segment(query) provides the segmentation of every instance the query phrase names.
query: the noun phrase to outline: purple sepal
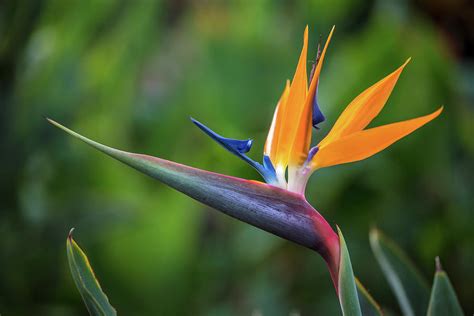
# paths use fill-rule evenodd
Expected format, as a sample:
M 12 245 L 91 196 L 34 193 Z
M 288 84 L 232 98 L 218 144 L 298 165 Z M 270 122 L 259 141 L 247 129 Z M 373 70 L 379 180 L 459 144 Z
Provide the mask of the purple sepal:
M 305 165 L 311 162 L 311 161 L 317 152 L 318 152 L 319 148 L 318 146 L 313 146 L 315 147 L 312 147 L 308 153 L 307 160 L 306 158 Z

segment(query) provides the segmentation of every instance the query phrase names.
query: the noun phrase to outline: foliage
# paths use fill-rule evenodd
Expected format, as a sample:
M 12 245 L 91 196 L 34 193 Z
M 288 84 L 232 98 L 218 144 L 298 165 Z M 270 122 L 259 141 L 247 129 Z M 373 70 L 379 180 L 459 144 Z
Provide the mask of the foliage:
M 433 284 L 431 290 L 431 296 L 428 303 L 429 288 L 427 284 L 420 275 L 417 269 L 402 249 L 398 247 L 395 243 L 376 229 L 372 229 L 370 233 L 370 240 L 373 252 L 382 270 L 387 281 L 391 286 L 393 292 L 397 299 L 403 315 L 410 316 L 421 316 L 448 315 L 459 316 L 463 315 L 458 299 L 446 273 L 442 268 L 438 256 L 436 259 L 436 270 Z
M 402 250 L 393 242 L 376 229 L 373 229 L 370 233 L 370 241 L 372 249 L 378 262 L 381 267 L 388 282 L 399 303 L 403 315 L 412 316 L 425 314 L 429 298 L 429 288 L 426 282 Z
M 79 291 L 90 315 L 95 316 L 112 316 L 117 314 L 114 308 L 111 306 L 107 297 L 103 292 L 86 255 L 74 240 L 72 236 L 73 229 L 72 228 L 67 239 L 67 256 L 71 273 L 77 288 Z
M 398 300 L 403 315 L 414 315 L 441 316 L 448 315 L 459 316 L 463 315 L 457 296 L 446 273 L 441 267 L 440 260 L 436 257 L 436 270 L 429 304 L 422 305 L 425 301 L 419 295 L 420 288 L 427 289 L 426 284 L 420 282 L 421 278 L 403 251 L 393 242 L 375 228 L 370 233 L 372 249 L 382 269 L 387 280 L 392 286 L 393 291 Z M 86 256 L 72 238 L 72 229 L 67 239 L 67 254 L 72 275 L 91 316 L 102 315 L 116 315 L 115 310 L 110 306 L 108 299 L 102 291 Z M 339 237 L 341 241 L 341 266 L 339 278 L 339 297 L 342 314 L 348 316 L 378 316 L 383 315 L 383 311 L 359 281 L 354 278 L 348 250 L 340 230 L 338 229 Z
M 339 228 L 338 229 L 338 233 L 341 244 L 340 256 L 339 277 L 338 295 L 342 313 L 345 316 L 362 316 L 362 313 L 357 290 L 355 279 L 349 254 L 344 238 Z
M 435 273 L 433 286 L 431 292 L 430 302 L 428 307 L 427 316 L 439 316 L 446 315 L 461 316 L 464 314 L 460 305 L 458 299 L 449 279 L 446 273 L 442 268 L 437 256 L 437 262 L 436 273 Z

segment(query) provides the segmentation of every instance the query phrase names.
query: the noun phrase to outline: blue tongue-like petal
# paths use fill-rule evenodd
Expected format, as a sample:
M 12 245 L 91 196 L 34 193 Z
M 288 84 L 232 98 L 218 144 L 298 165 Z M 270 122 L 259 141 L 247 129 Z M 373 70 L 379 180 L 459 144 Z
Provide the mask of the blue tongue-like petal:
M 253 167 L 260 173 L 267 183 L 273 184 L 277 182 L 275 170 L 269 159 L 265 160 L 264 156 L 264 163 L 263 165 L 253 160 L 246 155 L 245 155 L 251 148 L 253 140 L 249 139 L 245 140 L 241 140 L 229 138 L 224 137 L 216 133 L 212 130 L 200 122 L 192 118 L 191 117 L 192 122 L 204 132 L 223 147 L 227 150 L 240 158 L 245 161 Z
M 312 124 L 314 128 L 319 129 L 318 124 L 324 122 L 326 118 L 325 117 L 322 112 L 319 106 L 318 100 L 318 96 L 319 82 L 317 84 L 315 96 L 313 102 L 312 120 Z
M 213 139 L 230 152 L 239 156 L 242 154 L 249 152 L 251 148 L 253 140 L 249 139 L 245 140 L 240 140 L 228 138 L 222 136 L 216 133 L 206 126 L 195 119 L 191 118 L 192 122 L 197 126 L 204 132 Z

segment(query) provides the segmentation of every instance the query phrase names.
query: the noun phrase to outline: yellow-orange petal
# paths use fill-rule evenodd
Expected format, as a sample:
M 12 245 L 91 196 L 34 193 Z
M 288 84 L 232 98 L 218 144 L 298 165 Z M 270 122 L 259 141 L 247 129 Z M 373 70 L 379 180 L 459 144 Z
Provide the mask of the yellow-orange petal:
M 353 133 L 321 146 L 311 162 L 311 166 L 313 170 L 325 167 L 352 162 L 361 160 L 369 157 L 381 151 L 395 142 L 419 128 L 435 118 L 443 111 L 443 106 L 436 111 L 428 115 L 413 119 L 390 124 Z
M 359 95 L 350 103 L 339 117 L 329 133 L 318 145 L 322 146 L 346 135 L 363 130 L 381 111 L 389 97 L 400 75 L 404 68 L 410 60 L 410 57 L 405 63 L 396 70 L 364 91 Z
M 303 46 L 295 73 L 291 84 L 286 106 L 282 114 L 282 122 L 279 134 L 279 140 L 278 151 L 276 157 L 277 160 L 276 165 L 285 166 L 288 164 L 289 155 L 300 115 L 303 109 L 307 91 L 307 57 L 308 35 L 308 26 L 306 26 L 304 33 L 304 39 Z
M 302 112 L 294 125 L 289 129 L 297 129 L 294 138 L 291 142 L 289 157 L 289 164 L 294 165 L 302 165 L 306 159 L 311 142 L 312 124 L 312 108 L 320 73 L 326 52 L 328 46 L 335 28 L 334 25 L 327 39 L 314 73 L 306 98 L 304 102 Z
M 277 160 L 278 147 L 283 113 L 284 113 L 290 89 L 290 82 L 291 81 L 287 80 L 285 87 L 276 107 L 273 118 L 267 138 L 265 143 L 264 150 L 264 155 L 269 156 L 273 164 L 276 164 Z

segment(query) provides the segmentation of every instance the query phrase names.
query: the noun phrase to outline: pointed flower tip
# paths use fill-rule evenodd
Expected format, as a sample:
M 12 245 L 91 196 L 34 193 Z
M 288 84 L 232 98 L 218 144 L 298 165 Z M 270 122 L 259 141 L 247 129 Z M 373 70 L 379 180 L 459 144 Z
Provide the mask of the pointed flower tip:
M 429 119 L 432 120 L 436 118 L 443 112 L 444 108 L 444 106 L 440 106 L 437 110 L 430 114 L 427 115 L 432 117 Z
M 326 46 L 328 45 L 332 37 L 335 30 L 335 25 L 334 25 L 331 30 L 326 41 Z
M 403 64 L 392 73 L 386 78 L 394 78 L 394 85 L 398 79 L 400 75 L 404 69 L 408 64 L 411 60 L 411 57 L 409 57 Z
M 411 57 L 409 57 L 401 66 L 394 71 L 391 75 L 387 76 L 387 78 L 393 76 L 398 76 L 395 78 L 399 78 L 398 77 L 407 65 L 411 60 Z
M 328 41 L 331 39 L 331 38 L 335 30 L 335 27 L 337 26 L 333 25 L 328 36 L 327 42 Z
M 409 57 L 405 62 L 394 71 L 381 80 L 370 88 L 375 87 L 380 83 L 386 81 L 387 83 L 389 82 L 394 85 L 397 81 L 402 72 L 407 65 L 411 60 L 411 57 Z
M 308 38 L 309 28 L 307 24 L 304 31 L 303 42 L 303 46 L 307 46 L 308 40 Z
M 410 58 L 406 58 L 408 59 L 400 66 L 398 70 L 400 70 L 400 71 L 404 69 L 411 60 L 411 57 L 408 57 Z

